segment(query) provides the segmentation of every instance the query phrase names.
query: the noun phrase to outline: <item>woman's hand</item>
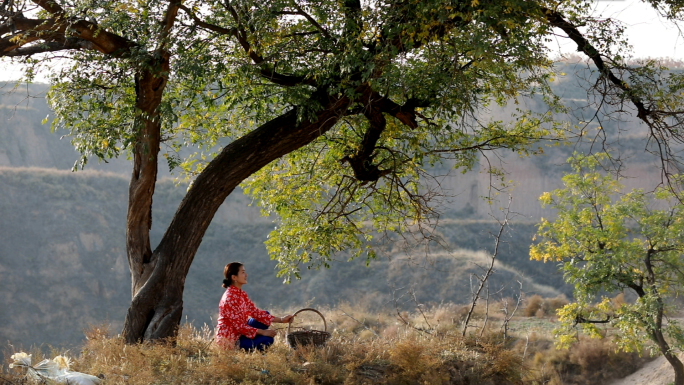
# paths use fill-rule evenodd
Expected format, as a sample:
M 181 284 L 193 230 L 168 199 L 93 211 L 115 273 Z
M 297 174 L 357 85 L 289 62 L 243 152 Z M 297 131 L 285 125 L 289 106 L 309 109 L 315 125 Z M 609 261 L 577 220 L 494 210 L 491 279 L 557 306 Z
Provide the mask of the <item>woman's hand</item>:
M 294 315 L 285 315 L 287 316 L 280 317 L 280 323 L 289 323 L 294 317 Z
M 270 337 L 274 337 L 277 335 L 277 331 L 276 330 L 266 329 L 267 330 L 258 329 L 257 331 L 257 335 L 261 335 Z

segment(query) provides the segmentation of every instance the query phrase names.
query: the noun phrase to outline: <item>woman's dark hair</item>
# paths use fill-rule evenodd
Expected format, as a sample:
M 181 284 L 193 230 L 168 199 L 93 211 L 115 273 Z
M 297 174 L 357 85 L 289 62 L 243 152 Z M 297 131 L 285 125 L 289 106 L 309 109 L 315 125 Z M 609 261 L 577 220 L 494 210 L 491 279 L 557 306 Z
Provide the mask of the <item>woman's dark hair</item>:
M 228 288 L 232 283 L 232 275 L 238 275 L 240 268 L 244 265 L 240 262 L 234 262 L 227 264 L 224 269 L 224 276 L 223 285 L 221 285 L 225 288 Z

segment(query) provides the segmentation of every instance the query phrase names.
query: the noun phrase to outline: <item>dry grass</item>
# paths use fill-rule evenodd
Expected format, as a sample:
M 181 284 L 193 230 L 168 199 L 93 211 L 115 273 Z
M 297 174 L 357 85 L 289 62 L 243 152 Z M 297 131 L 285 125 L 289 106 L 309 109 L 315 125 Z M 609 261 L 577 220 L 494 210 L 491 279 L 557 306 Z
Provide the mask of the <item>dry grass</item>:
M 526 378 L 530 384 L 566 385 L 600 385 L 608 383 L 612 380 L 626 377 L 652 359 L 647 356 L 641 356 L 636 353 L 630 353 L 616 352 L 616 346 L 608 339 L 595 339 L 582 338 L 570 350 L 556 350 L 545 346 L 541 349 L 529 348 L 532 352 L 531 360 L 526 361 L 529 368 Z
M 618 368 L 607 374 L 595 362 L 619 362 L 622 356 L 615 355 L 603 342 L 582 342 L 578 351 L 555 351 L 549 337 L 534 334 L 502 341 L 496 314 L 490 314 L 489 328 L 481 337 L 479 331 L 464 338 L 460 336 L 463 306 L 443 305 L 413 313 L 372 312 L 347 304 L 324 312 L 332 339 L 322 348 L 305 347 L 293 350 L 284 343 L 284 331 L 266 353 L 221 350 L 212 342 L 213 332 L 210 328 L 197 329 L 185 324 L 174 343 L 125 345 L 120 337 L 109 335 L 106 327 L 94 327 L 86 331 L 87 341 L 72 366 L 73 370 L 104 376 L 107 384 L 420 384 L 511 384 L 572 383 L 564 380 L 591 380 L 587 384 L 614 377 Z M 9 372 L 0 376 L 0 384 L 28 383 L 20 372 Z M 313 317 L 308 326 L 320 329 L 320 320 Z M 34 354 L 34 362 L 43 357 L 37 350 Z M 478 308 L 475 314 L 484 315 L 483 308 Z M 621 367 L 637 365 L 632 362 Z M 498 309 L 494 303 L 489 309 Z

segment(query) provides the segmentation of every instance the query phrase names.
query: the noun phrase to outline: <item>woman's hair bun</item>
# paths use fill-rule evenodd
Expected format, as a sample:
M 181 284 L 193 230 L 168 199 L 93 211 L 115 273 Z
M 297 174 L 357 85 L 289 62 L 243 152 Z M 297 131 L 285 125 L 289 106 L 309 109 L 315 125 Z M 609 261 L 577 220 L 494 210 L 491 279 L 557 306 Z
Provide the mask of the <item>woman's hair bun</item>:
M 228 288 L 232 283 L 232 276 L 234 275 L 238 275 L 240 270 L 240 268 L 244 265 L 240 262 L 233 262 L 228 264 L 227 264 L 224 269 L 224 275 L 223 286 L 224 288 Z

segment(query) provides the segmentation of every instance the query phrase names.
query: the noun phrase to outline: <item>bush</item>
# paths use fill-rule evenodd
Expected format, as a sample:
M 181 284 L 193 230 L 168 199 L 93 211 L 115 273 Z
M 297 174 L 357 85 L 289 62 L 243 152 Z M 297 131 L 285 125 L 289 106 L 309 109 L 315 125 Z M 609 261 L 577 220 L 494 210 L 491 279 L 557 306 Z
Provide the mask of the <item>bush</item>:
M 537 312 L 541 309 L 544 301 L 540 295 L 534 295 L 526 301 L 526 305 L 524 309 L 524 315 L 527 317 L 531 317 L 536 316 Z
M 640 357 L 638 353 L 631 353 L 617 352 L 615 344 L 609 338 L 595 339 L 583 337 L 568 350 L 557 350 L 552 347 L 547 349 L 534 352 L 528 364 L 531 369 L 528 374 L 528 381 L 557 385 L 598 385 L 605 384 L 615 379 L 623 378 L 640 368 L 650 358 Z
M 543 298 L 539 295 L 533 295 L 526 301 L 526 305 L 524 309 L 524 315 L 527 317 L 534 317 L 541 318 L 547 316 L 554 316 L 557 309 L 558 309 L 569 303 L 567 299 L 563 294 L 554 298 Z
M 545 299 L 542 307 L 545 316 L 552 316 L 556 314 L 556 310 L 568 304 L 568 299 L 563 295 L 553 298 Z

